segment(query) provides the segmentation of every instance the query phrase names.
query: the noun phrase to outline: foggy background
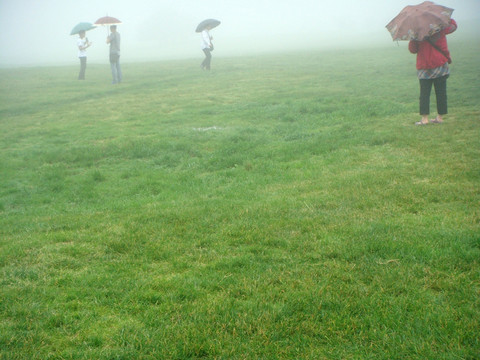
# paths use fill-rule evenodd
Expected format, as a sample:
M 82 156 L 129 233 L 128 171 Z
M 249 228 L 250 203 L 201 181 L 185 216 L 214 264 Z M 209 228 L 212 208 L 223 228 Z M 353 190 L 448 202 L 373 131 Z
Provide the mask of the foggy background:
M 0 0 L 0 66 L 51 65 L 61 65 L 78 64 L 77 35 L 69 36 L 71 29 L 79 22 L 95 22 L 98 18 L 108 15 L 122 20 L 118 30 L 122 37 L 122 62 L 191 58 L 203 58 L 200 46 L 200 35 L 194 32 L 197 24 L 204 19 L 215 18 L 223 23 L 211 32 L 215 48 L 215 56 L 237 56 L 266 52 L 334 48 L 396 46 L 385 26 L 404 6 L 419 4 L 423 0 L 332 0 L 328 1 L 306 0 L 134 0 Z M 441 0 L 440 4 L 454 8 L 453 18 L 459 23 L 459 30 L 451 37 L 468 35 L 480 38 L 480 0 Z M 88 63 L 108 63 L 107 27 L 99 27 L 86 33 L 88 38 L 94 45 L 87 50 Z

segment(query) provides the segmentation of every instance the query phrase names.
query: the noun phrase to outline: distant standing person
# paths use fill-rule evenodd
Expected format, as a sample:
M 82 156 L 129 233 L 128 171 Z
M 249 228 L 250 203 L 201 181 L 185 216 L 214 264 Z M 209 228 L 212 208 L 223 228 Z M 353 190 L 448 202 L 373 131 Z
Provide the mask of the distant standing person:
M 201 66 L 202 69 L 209 71 L 211 67 L 211 52 L 214 48 L 212 43 L 213 37 L 209 34 L 209 30 L 213 29 L 212 28 L 211 26 L 207 26 L 201 33 L 202 39 L 202 49 L 205 55 L 205 58 L 202 63 Z
M 120 60 L 120 44 L 121 40 L 120 33 L 117 32 L 117 25 L 111 25 L 110 28 L 111 32 L 107 39 L 107 44 L 110 44 L 110 49 L 109 56 L 111 68 L 112 76 L 112 84 L 122 83 L 122 75 L 120 63 L 119 58 Z
M 80 71 L 78 76 L 78 80 L 85 80 L 85 75 L 87 60 L 87 56 L 86 49 L 91 46 L 92 43 L 88 41 L 88 40 L 85 36 L 85 31 L 80 31 L 79 34 L 79 39 L 77 40 L 77 44 L 79 51 L 78 50 L 78 55 L 80 62 Z
M 448 114 L 447 101 L 447 87 L 446 83 L 450 73 L 448 64 L 451 63 L 450 53 L 447 44 L 446 35 L 454 32 L 457 28 L 457 23 L 451 18 L 449 26 L 438 33 L 421 41 L 410 40 L 409 45 L 409 51 L 414 54 L 417 54 L 416 68 L 420 84 L 420 109 L 421 121 L 414 123 L 417 125 L 425 125 L 429 123 L 430 104 L 430 97 L 432 85 L 434 86 L 435 90 L 437 106 L 437 117 L 430 122 L 435 123 L 443 123 L 443 115 Z

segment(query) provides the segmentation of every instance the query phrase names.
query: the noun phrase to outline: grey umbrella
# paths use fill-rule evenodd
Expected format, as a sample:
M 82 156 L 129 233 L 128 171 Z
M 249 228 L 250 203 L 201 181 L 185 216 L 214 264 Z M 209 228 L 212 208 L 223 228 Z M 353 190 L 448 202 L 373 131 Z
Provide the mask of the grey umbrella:
M 207 19 L 203 21 L 197 26 L 196 31 L 197 33 L 202 32 L 205 28 L 209 27 L 212 29 L 218 26 L 221 22 L 215 19 Z

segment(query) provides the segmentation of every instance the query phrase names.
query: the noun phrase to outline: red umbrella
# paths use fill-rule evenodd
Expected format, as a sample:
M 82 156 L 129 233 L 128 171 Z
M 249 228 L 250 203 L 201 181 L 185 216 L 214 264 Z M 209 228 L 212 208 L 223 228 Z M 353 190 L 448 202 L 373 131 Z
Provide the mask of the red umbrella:
M 94 24 L 97 25 L 110 25 L 121 24 L 121 21 L 118 19 L 113 17 L 107 16 L 106 16 L 98 19 Z
M 394 41 L 403 40 L 417 40 L 421 41 L 449 26 L 452 13 L 455 10 L 441 5 L 438 5 L 430 1 L 426 1 L 420 4 L 412 6 L 406 6 L 386 27 L 391 34 Z

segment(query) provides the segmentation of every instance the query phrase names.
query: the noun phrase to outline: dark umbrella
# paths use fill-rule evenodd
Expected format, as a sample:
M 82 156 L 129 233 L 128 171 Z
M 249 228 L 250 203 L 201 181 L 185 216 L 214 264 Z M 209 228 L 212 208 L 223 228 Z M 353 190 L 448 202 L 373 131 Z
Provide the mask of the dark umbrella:
M 95 28 L 95 26 L 88 22 L 82 22 L 78 24 L 71 30 L 71 31 L 70 35 L 74 35 L 78 34 L 82 31 L 87 31 Z
M 198 33 L 203 31 L 204 30 L 208 27 L 209 27 L 212 29 L 218 26 L 221 22 L 215 19 L 207 19 L 203 21 L 197 26 L 197 27 L 195 31 Z
M 455 10 L 441 5 L 438 5 L 430 1 L 426 1 L 420 4 L 412 6 L 406 6 L 386 27 L 391 34 L 394 41 L 403 40 L 417 40 L 421 41 L 449 26 L 452 13 Z

